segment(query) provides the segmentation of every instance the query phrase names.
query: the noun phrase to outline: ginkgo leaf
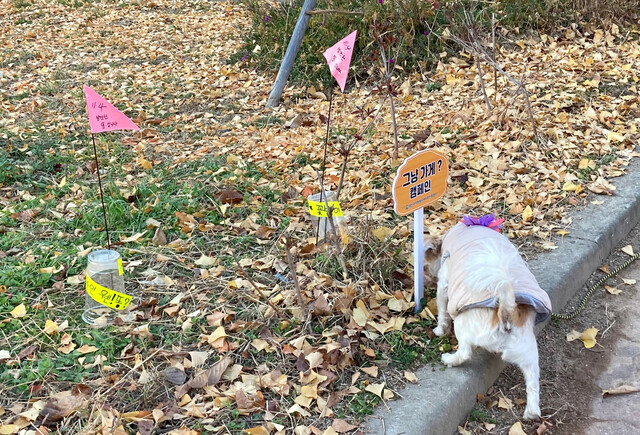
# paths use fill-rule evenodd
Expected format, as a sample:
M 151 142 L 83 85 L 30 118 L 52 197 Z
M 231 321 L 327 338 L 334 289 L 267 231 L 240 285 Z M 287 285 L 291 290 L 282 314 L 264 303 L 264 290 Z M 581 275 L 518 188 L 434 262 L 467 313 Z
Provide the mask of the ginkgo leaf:
M 198 367 L 203 366 L 209 356 L 209 352 L 203 351 L 190 351 L 189 354 L 191 362 L 191 366 L 194 367 Z
M 349 432 L 355 429 L 357 429 L 358 426 L 350 424 L 344 420 L 340 419 L 334 419 L 332 423 L 331 428 L 337 432 L 338 433 L 344 433 Z
M 368 320 L 367 316 L 362 308 L 354 308 L 353 311 L 353 319 L 355 323 L 362 327 L 366 325 Z
M 562 190 L 565 191 L 569 191 L 573 192 L 578 193 L 582 190 L 583 190 L 581 186 L 579 185 L 573 184 L 572 182 L 568 181 L 563 185 Z
M 384 382 L 382 383 L 374 383 L 370 384 L 365 387 L 365 391 L 371 392 L 381 398 L 382 398 L 382 392 L 385 387 L 385 383 Z
M 636 280 L 634 279 L 628 279 L 622 278 L 623 283 L 627 285 L 634 285 L 636 284 Z
M 378 240 L 382 242 L 386 238 L 390 236 L 394 233 L 393 229 L 382 226 L 373 230 L 373 234 Z
M 196 264 L 203 267 L 210 267 L 215 265 L 217 261 L 215 258 L 207 256 L 203 254 L 199 259 L 194 262 Z
M 83 354 L 85 354 L 92 353 L 98 350 L 98 348 L 94 346 L 85 344 L 76 350 L 80 353 Z
M 621 293 L 623 292 L 616 287 L 605 285 L 605 290 L 609 293 L 613 295 L 616 295 Z
M 133 234 L 134 235 L 125 238 L 121 240 L 122 243 L 126 243 L 137 242 L 147 233 L 147 230 L 145 230 L 145 231 Z
M 589 328 L 582 332 L 579 338 L 584 344 L 585 348 L 590 348 L 594 347 L 596 343 L 597 343 L 595 338 L 598 332 L 598 329 L 594 328 Z
M 406 380 L 412 383 L 418 383 L 418 379 L 414 372 L 408 371 L 404 371 L 404 376 Z
M 566 335 L 566 340 L 570 342 L 580 338 L 581 334 L 579 331 L 573 330 Z
M 633 248 L 631 245 L 627 245 L 620 250 L 630 256 L 634 256 L 634 253 Z
M 249 435 L 268 435 L 271 433 L 268 429 L 263 426 L 260 426 L 252 428 L 246 429 L 245 428 L 244 432 Z
M 527 435 L 527 434 L 523 429 L 521 423 L 518 421 L 510 427 L 508 434 L 509 435 Z
M 368 375 L 373 377 L 377 377 L 378 376 L 379 368 L 378 366 L 373 366 L 369 367 L 365 367 L 361 368 L 362 371 Z
M 523 211 L 522 213 L 522 217 L 523 221 L 528 222 L 532 220 L 533 218 L 533 211 L 532 209 L 528 204 Z
M 513 403 L 511 399 L 503 397 L 500 397 L 498 403 L 498 407 L 501 408 L 508 410 L 512 409 L 513 407 Z
M 56 323 L 49 319 L 47 319 L 45 323 L 44 332 L 49 335 L 53 335 L 54 333 L 58 332 L 59 328 L 59 327 Z
M 21 318 L 25 316 L 26 314 L 26 309 L 25 304 L 21 303 L 13 309 L 10 313 L 11 314 L 13 318 Z

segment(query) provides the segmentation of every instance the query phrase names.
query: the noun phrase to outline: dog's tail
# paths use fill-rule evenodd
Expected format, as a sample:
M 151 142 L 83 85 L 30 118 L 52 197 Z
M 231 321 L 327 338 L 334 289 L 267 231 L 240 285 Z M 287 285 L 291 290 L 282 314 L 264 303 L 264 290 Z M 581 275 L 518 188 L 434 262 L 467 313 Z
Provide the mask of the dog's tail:
M 480 292 L 488 290 L 497 300 L 497 313 L 500 331 L 510 332 L 512 328 L 514 312 L 517 306 L 515 298 L 513 278 L 510 273 L 511 262 L 517 260 L 518 254 L 515 249 L 507 249 L 490 242 L 484 246 L 481 254 L 471 255 L 467 267 L 469 282 L 474 290 Z

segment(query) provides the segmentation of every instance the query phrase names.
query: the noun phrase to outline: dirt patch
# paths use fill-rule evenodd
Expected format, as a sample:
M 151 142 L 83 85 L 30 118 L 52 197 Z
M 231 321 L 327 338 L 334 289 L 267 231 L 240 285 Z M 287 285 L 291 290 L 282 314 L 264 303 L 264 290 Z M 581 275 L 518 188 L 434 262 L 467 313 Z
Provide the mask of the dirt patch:
M 593 399 L 601 397 L 602 387 L 597 384 L 597 378 L 609 365 L 616 344 L 625 334 L 623 327 L 625 317 L 624 306 L 638 290 L 635 285 L 622 285 L 622 279 L 631 267 L 608 280 L 606 284 L 613 287 L 619 286 L 625 290 L 621 295 L 609 295 L 604 288 L 597 289 L 580 315 L 572 320 L 552 320 L 538 336 L 541 374 L 540 387 L 540 406 L 543 417 L 541 421 L 527 422 L 522 419 L 526 396 L 523 376 L 516 366 L 510 365 L 484 395 L 479 395 L 478 401 L 466 421 L 461 423 L 458 434 L 507 434 L 512 426 L 519 421 L 526 434 L 583 434 L 591 423 L 590 410 Z M 608 265 L 612 270 L 630 257 L 619 250 L 630 243 L 637 251 L 640 240 L 640 231 L 636 227 L 604 262 L 603 267 Z M 589 350 L 579 340 L 568 342 L 566 336 L 571 330 L 582 331 L 592 327 L 598 328 L 597 345 Z M 605 274 L 598 269 L 562 312 L 567 313 L 577 306 L 589 287 Z

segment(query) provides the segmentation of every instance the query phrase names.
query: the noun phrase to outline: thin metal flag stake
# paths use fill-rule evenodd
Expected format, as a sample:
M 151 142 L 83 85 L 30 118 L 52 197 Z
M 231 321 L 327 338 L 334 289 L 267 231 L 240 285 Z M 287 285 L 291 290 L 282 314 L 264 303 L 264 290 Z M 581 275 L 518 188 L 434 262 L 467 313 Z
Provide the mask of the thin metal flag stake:
M 110 251 L 111 248 L 110 243 L 110 238 L 108 226 L 108 222 L 105 204 L 104 201 L 104 197 L 100 174 L 99 163 L 97 153 L 97 149 L 95 141 L 95 135 L 92 133 L 91 135 L 92 139 L 94 154 L 96 165 L 96 169 L 99 186 L 100 196 L 101 201 L 104 220 L 105 230 L 107 238 L 107 247 Z
M 327 126 L 325 139 L 323 159 L 322 166 L 322 173 L 320 181 L 321 193 L 321 202 L 325 202 L 328 198 L 325 198 L 324 187 L 324 179 L 326 166 L 327 152 L 328 145 L 330 132 L 330 126 L 332 109 L 333 97 L 333 83 L 332 80 L 329 89 L 329 105 L 327 121 Z M 320 220 L 316 229 L 316 239 L 315 243 L 318 244 L 320 228 Z

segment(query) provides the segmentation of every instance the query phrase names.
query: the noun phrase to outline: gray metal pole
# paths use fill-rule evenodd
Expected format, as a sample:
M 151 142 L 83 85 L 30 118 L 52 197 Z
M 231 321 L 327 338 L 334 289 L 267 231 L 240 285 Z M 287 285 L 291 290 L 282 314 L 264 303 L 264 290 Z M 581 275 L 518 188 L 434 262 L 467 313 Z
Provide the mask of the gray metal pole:
M 317 0 L 305 0 L 300 13 L 279 70 L 265 107 L 270 108 L 275 107 L 279 104 L 280 98 L 291 71 L 294 62 L 306 31 L 310 17 L 306 12 L 311 11 L 316 7 Z

